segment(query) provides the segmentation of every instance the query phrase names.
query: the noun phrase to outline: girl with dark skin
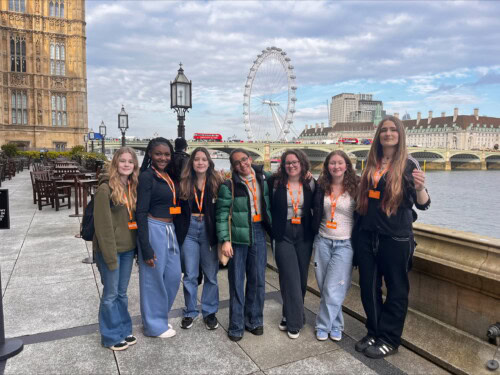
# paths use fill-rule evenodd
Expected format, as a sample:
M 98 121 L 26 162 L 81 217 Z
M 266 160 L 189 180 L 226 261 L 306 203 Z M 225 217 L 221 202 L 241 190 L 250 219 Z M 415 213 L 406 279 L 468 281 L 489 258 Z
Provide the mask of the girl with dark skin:
M 168 315 L 176 296 L 181 278 L 180 251 L 175 232 L 173 218 L 181 213 L 179 202 L 179 192 L 173 160 L 173 148 L 169 141 L 163 138 L 155 138 L 149 142 L 139 178 L 137 205 L 137 213 L 139 256 L 140 298 L 141 312 L 145 335 L 163 338 L 173 337 L 176 333 L 168 322 Z

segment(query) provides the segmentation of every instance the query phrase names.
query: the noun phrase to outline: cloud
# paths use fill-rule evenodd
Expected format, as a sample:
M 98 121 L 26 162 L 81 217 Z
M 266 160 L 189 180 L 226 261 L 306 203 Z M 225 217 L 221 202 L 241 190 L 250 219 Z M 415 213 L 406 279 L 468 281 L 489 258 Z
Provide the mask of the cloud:
M 474 91 L 478 87 L 494 87 L 500 73 L 498 66 L 500 30 L 495 25 L 495 16 L 500 10 L 500 2 L 420 2 L 242 1 L 87 1 L 87 65 L 89 124 L 98 124 L 102 119 L 114 123 L 122 102 L 135 118 L 135 125 L 144 134 L 151 134 L 175 123 L 176 119 L 170 108 L 169 85 L 182 61 L 187 77 L 193 81 L 193 109 L 187 114 L 188 133 L 211 127 L 243 136 L 243 87 L 254 60 L 267 46 L 276 46 L 283 49 L 291 60 L 298 88 L 295 124 L 300 128 L 307 122 L 320 121 L 324 101 L 341 92 L 374 92 L 387 102 L 419 102 L 421 107 L 428 107 L 430 98 L 450 95 L 446 102 L 476 100 L 481 107 L 486 94 Z M 464 85 L 469 85 L 469 97 L 462 92 Z M 489 103 L 494 94 L 489 92 Z

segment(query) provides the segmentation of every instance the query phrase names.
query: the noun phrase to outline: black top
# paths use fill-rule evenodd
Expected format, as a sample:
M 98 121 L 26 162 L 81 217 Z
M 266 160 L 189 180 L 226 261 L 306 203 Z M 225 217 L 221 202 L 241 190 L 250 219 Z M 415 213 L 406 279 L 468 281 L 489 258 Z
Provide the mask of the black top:
M 287 197 L 287 186 L 278 182 L 275 189 L 275 185 L 276 177 L 272 176 L 268 181 L 268 184 L 270 193 L 272 224 L 272 236 L 277 241 L 282 241 L 285 234 L 287 219 L 288 208 Z M 311 188 L 311 184 L 314 186 L 313 190 L 317 190 L 316 182 L 313 178 L 312 183 L 308 183 L 303 184 L 303 190 L 304 200 L 302 208 L 302 216 L 301 223 L 304 227 L 304 233 L 305 239 L 310 240 L 313 238 L 313 234 L 311 230 L 312 216 L 312 204 L 314 192 Z
M 415 169 L 420 169 L 418 161 L 410 156 L 407 161 L 403 179 L 403 199 L 395 215 L 388 217 L 381 208 L 381 203 L 384 195 L 386 184 L 386 174 L 381 178 L 376 190 L 380 191 L 380 199 L 369 198 L 369 201 L 367 214 L 359 217 L 361 229 L 379 233 L 379 234 L 398 237 L 407 237 L 412 234 L 412 223 L 416 218 L 416 214 L 412 209 L 414 204 L 419 210 L 425 210 L 429 208 L 430 204 L 430 197 L 426 203 L 422 205 L 417 202 L 416 192 L 412 172 Z
M 154 253 L 149 241 L 148 214 L 160 218 L 172 218 L 169 208 L 173 206 L 173 194 L 167 182 L 157 176 L 156 172 L 150 167 L 139 175 L 139 182 L 137 192 L 137 196 L 136 215 L 138 227 L 138 240 L 140 245 L 144 260 L 153 259 Z M 178 185 L 174 181 L 178 198 Z
M 208 181 L 205 188 L 205 194 L 203 200 L 203 205 L 202 209 L 204 216 L 205 227 L 207 232 L 208 238 L 211 246 L 215 246 L 217 243 L 216 231 L 215 208 L 217 196 L 212 196 L 212 191 Z M 176 235 L 179 246 L 182 246 L 189 229 L 191 216 L 191 213 L 200 213 L 194 198 L 187 200 L 181 200 L 181 215 L 175 215 L 174 219 Z M 200 198 L 200 192 L 197 188 L 198 198 Z

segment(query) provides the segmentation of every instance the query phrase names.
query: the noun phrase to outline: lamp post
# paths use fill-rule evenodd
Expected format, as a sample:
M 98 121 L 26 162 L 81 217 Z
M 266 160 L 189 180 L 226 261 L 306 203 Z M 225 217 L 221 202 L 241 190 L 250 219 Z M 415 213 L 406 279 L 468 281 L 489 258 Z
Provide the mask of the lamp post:
M 128 127 L 128 115 L 125 111 L 123 104 L 121 110 L 118 116 L 118 127 L 120 130 L 122 134 L 122 147 L 125 146 L 125 132 L 127 131 Z
M 88 152 L 87 144 L 88 140 L 88 135 L 86 134 L 85 133 L 83 137 L 85 146 L 85 152 Z
M 91 152 L 94 152 L 94 144 L 95 134 L 93 130 L 94 129 L 91 129 L 88 135 L 88 138 L 91 142 Z
M 185 114 L 192 106 L 192 82 L 187 79 L 182 68 L 182 63 L 179 63 L 180 67 L 178 73 L 173 82 L 170 82 L 171 90 L 171 109 L 175 110 L 177 114 L 178 124 L 178 137 L 185 138 L 185 125 L 184 127 Z
M 106 127 L 103 121 L 102 121 L 100 126 L 99 127 L 99 133 L 100 133 L 102 138 L 101 140 L 102 154 L 105 154 L 105 141 L 106 131 Z

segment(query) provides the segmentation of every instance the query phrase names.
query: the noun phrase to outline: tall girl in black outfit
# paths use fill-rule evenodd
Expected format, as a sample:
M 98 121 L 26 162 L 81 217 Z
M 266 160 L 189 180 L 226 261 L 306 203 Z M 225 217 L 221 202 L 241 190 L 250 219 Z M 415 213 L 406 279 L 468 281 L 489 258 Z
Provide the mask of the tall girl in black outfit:
M 278 171 L 269 181 L 271 194 L 272 234 L 275 241 L 275 257 L 279 272 L 280 287 L 283 303 L 283 317 L 279 326 L 280 330 L 288 332 L 288 336 L 292 339 L 297 339 L 305 321 L 303 304 L 306 291 L 309 263 L 311 258 L 313 237 L 311 227 L 313 193 L 315 189 L 315 182 L 309 172 L 310 164 L 306 156 L 301 150 L 287 150 L 283 153 Z
M 179 189 L 175 178 L 176 174 L 173 165 L 173 148 L 170 142 L 163 138 L 155 138 L 149 142 L 143 162 L 139 179 L 136 215 L 138 227 L 140 295 L 141 312 L 145 335 L 166 338 L 173 337 L 176 333 L 168 322 L 168 315 L 176 296 L 179 286 L 181 277 L 180 258 L 180 251 L 175 232 L 173 217 L 181 212 L 178 195 Z
M 415 245 L 412 229 L 412 223 L 416 214 L 412 209 L 413 205 L 422 210 L 428 209 L 431 201 L 425 187 L 425 174 L 420 169 L 418 162 L 407 153 L 405 131 L 402 123 L 397 117 L 389 116 L 382 120 L 378 126 L 367 160 L 367 166 L 362 176 L 357 204 L 357 211 L 360 215 L 356 223 L 352 238 L 355 255 L 359 268 L 362 303 L 367 316 L 366 327 L 368 331 L 367 335 L 356 343 L 355 349 L 372 358 L 382 358 L 398 351 L 408 306 L 409 283 L 408 276 Z M 382 277 L 387 290 L 387 296 L 384 303 L 382 297 Z

